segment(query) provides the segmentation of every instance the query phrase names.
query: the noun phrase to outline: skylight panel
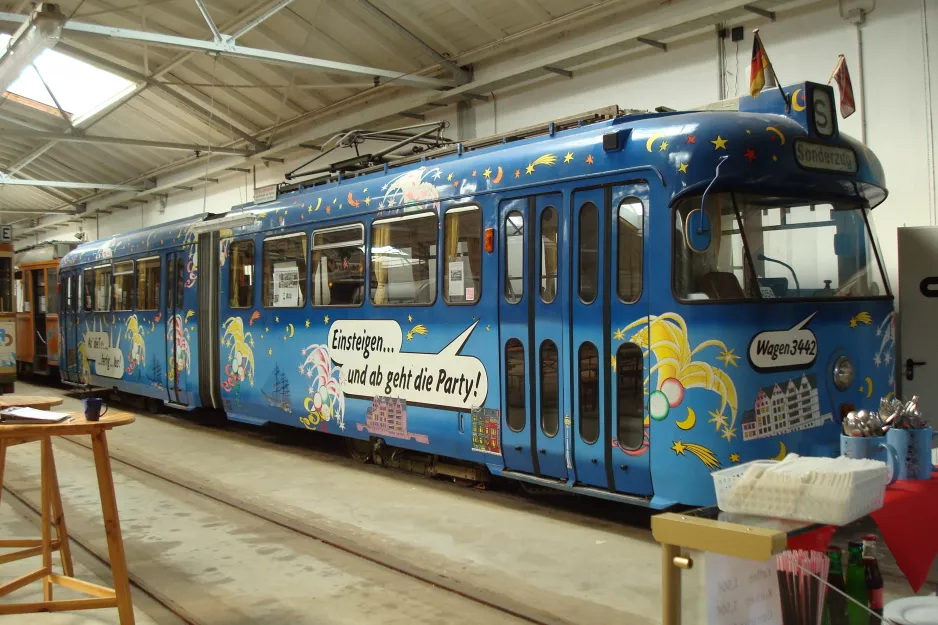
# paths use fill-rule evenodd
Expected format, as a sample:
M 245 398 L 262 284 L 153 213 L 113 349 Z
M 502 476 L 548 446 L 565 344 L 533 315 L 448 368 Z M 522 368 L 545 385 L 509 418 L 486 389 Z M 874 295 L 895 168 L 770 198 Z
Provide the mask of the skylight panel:
M 122 77 L 54 50 L 46 50 L 36 59 L 35 64 L 49 88 L 53 93 L 64 111 L 70 114 L 73 124 L 90 117 L 112 102 L 133 90 L 136 85 Z M 55 103 L 44 86 L 35 68 L 29 66 L 9 88 L 9 92 L 54 107 Z M 0 34 L 0 49 L 5 49 L 10 39 L 10 35 Z

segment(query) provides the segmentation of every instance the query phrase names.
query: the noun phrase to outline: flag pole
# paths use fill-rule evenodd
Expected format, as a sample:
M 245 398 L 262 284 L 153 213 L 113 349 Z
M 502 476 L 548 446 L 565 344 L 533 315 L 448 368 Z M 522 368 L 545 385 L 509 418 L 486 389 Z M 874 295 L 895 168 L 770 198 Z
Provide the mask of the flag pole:
M 774 65 L 769 57 L 759 34 L 759 29 L 757 28 L 753 30 L 754 37 L 758 40 L 759 45 L 769 62 L 769 67 L 771 70 L 774 82 L 779 91 L 786 106 L 786 113 L 790 113 L 791 103 L 788 97 L 784 92 L 774 68 Z

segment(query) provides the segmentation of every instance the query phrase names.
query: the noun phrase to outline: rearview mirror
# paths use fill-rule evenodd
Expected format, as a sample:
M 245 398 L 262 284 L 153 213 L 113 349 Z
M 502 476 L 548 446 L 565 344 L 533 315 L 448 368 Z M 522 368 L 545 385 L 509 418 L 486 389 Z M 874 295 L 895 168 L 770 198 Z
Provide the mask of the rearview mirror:
M 704 252 L 709 249 L 712 239 L 710 218 L 703 210 L 698 208 L 691 211 L 687 216 L 685 226 L 685 230 L 686 244 L 691 250 L 699 253 Z

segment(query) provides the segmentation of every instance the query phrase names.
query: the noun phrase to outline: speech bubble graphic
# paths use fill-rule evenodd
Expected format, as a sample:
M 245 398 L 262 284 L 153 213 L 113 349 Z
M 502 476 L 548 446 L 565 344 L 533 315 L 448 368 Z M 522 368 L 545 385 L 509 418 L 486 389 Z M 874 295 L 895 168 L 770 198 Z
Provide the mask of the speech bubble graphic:
M 468 410 L 483 405 L 488 391 L 487 374 L 481 361 L 473 356 L 465 356 L 458 354 L 480 321 L 475 322 L 465 330 L 438 353 L 401 352 L 403 332 L 399 324 L 392 320 L 339 320 L 330 327 L 327 343 L 330 357 L 342 370 L 341 385 L 344 395 L 370 399 L 377 396 L 401 398 L 409 403 L 461 410 Z
M 818 312 L 815 312 L 791 328 L 784 330 L 763 331 L 755 335 L 750 342 L 748 350 L 749 363 L 757 372 L 780 371 L 809 368 L 814 364 L 817 358 L 818 347 L 816 335 L 806 326 Z
M 107 332 L 89 331 L 84 334 L 85 352 L 87 359 L 95 362 L 95 374 L 100 376 L 118 379 L 122 377 L 124 372 L 124 366 L 123 355 L 120 348 L 110 346 L 110 337 Z

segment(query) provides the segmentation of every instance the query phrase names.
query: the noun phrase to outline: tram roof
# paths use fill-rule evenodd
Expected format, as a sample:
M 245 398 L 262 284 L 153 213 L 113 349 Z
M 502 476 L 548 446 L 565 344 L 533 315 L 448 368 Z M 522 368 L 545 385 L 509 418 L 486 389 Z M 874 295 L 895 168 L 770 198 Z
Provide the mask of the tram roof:
M 660 179 L 672 200 L 700 192 L 713 181 L 717 164 L 725 157 L 715 189 L 728 188 L 786 197 L 795 189 L 817 198 L 850 200 L 874 206 L 885 197 L 885 179 L 879 159 L 865 146 L 838 131 L 832 88 L 814 83 L 800 83 L 780 90 L 772 86 L 755 98 L 747 96 L 687 111 L 615 114 L 592 111 L 588 115 L 543 125 L 543 134 L 516 132 L 509 136 L 484 139 L 417 156 L 411 162 L 397 166 L 388 165 L 323 184 L 280 185 L 281 194 L 270 202 L 236 206 L 226 214 L 202 214 L 81 245 L 63 259 L 63 264 L 87 263 L 124 255 L 138 255 L 164 247 L 177 247 L 195 242 L 198 230 L 217 230 L 224 236 L 289 229 L 371 213 L 390 217 L 414 210 L 472 201 L 485 194 L 523 194 L 570 181 L 601 180 L 611 175 L 647 176 Z

